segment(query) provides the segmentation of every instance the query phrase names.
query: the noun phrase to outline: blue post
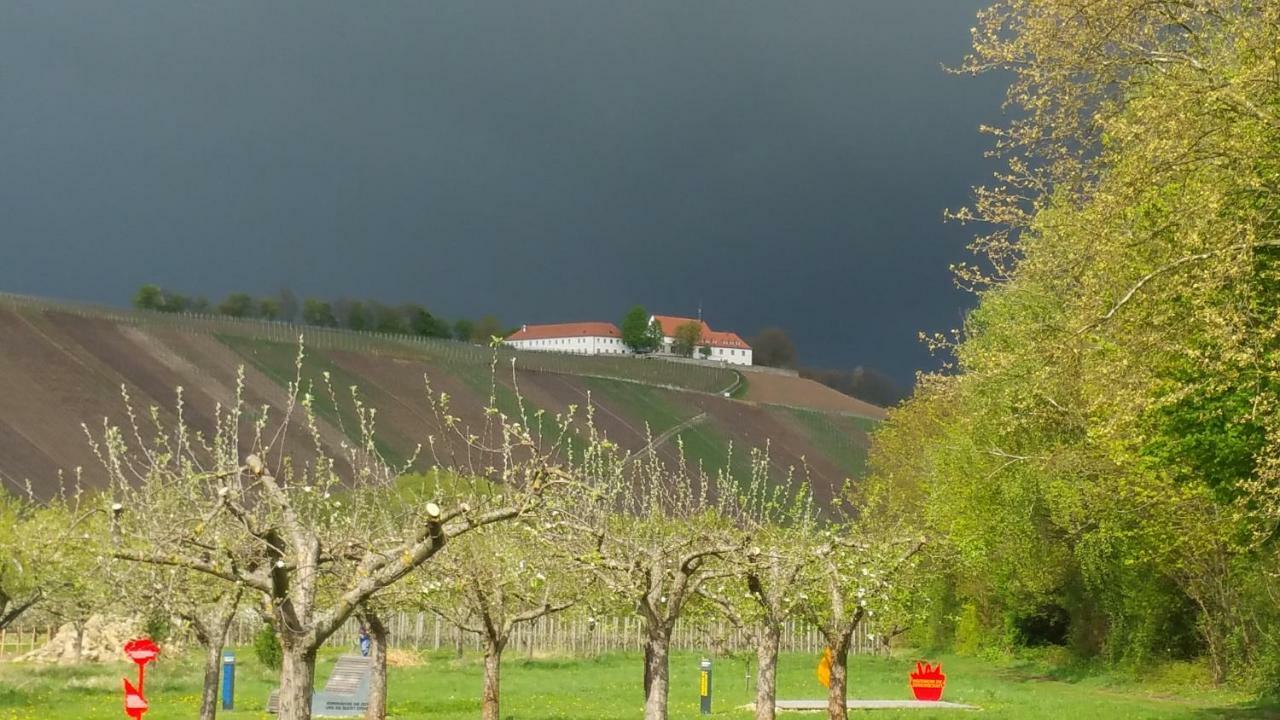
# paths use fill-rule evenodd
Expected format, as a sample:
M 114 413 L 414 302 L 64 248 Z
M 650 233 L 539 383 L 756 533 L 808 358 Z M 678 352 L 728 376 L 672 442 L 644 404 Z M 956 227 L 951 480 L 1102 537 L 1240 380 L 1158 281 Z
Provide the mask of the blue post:
M 223 656 L 222 665 L 222 709 L 232 711 L 233 707 L 235 676 L 235 658 L 234 653 L 230 651 L 226 651 Z

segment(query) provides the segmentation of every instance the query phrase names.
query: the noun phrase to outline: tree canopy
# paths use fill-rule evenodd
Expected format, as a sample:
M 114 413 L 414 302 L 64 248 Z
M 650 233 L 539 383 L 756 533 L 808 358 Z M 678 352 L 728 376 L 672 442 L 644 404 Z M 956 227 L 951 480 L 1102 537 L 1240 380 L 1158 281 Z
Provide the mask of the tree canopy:
M 1005 0 L 982 12 L 965 72 L 1010 72 L 1013 121 L 991 131 L 1008 166 L 996 186 L 978 189 L 974 205 L 953 215 L 989 228 L 973 243 L 979 262 L 957 267 L 957 278 L 978 293 L 979 304 L 956 334 L 931 338 L 950 361 L 949 371 L 926 377 L 878 435 L 871 456 L 872 486 L 891 511 L 920 517 L 944 548 L 932 597 L 942 600 L 931 625 L 959 647 L 1063 641 L 1080 653 L 1127 661 L 1204 655 L 1216 679 L 1249 678 L 1274 684 L 1280 676 L 1280 640 L 1258 629 L 1280 623 L 1280 604 L 1262 585 L 1280 569 L 1275 532 L 1280 519 L 1280 325 L 1275 321 L 1280 302 L 1280 160 L 1280 6 L 1267 2 L 1104 0 Z

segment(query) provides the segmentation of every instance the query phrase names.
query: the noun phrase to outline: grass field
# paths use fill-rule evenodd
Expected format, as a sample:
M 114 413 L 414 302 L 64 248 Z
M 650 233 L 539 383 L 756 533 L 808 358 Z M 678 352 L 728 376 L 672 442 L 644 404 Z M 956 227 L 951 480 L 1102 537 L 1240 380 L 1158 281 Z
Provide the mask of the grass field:
M 969 658 L 942 657 L 948 680 L 945 699 L 981 706 L 982 712 L 906 710 L 853 713 L 855 717 L 932 719 L 956 717 L 1053 719 L 1247 719 L 1280 717 L 1280 705 L 1252 705 L 1243 692 L 1210 688 L 1198 667 L 1169 666 L 1149 678 L 1115 674 L 1082 676 L 1033 661 L 988 662 Z M 503 717 L 536 720 L 567 718 L 586 720 L 620 720 L 641 717 L 639 656 L 614 654 L 597 660 L 525 659 L 513 655 L 503 665 Z M 132 673 L 132 666 L 44 667 L 0 664 L 0 720 L 100 720 L 122 718 L 120 677 Z M 479 716 L 480 658 L 471 655 L 459 661 L 447 654 L 426 656 L 420 666 L 391 668 L 391 715 L 408 720 L 458 720 Z M 198 666 L 192 658 L 163 661 L 148 672 L 147 694 L 152 706 L 147 720 L 171 720 L 194 717 L 198 703 Z M 889 658 L 855 657 L 851 669 L 851 697 L 907 699 L 906 676 L 914 658 L 904 654 Z M 271 717 L 261 709 L 276 678 L 255 663 L 246 648 L 238 653 L 237 710 L 219 714 L 222 718 L 258 719 Z M 746 719 L 751 713 L 739 707 L 752 700 L 741 659 L 718 659 L 714 673 L 714 716 Z M 697 654 L 679 653 L 672 658 L 672 718 L 697 718 Z M 787 655 L 780 664 L 780 696 L 786 698 L 819 698 L 822 690 L 813 677 L 814 656 Z M 325 655 L 318 673 L 321 682 L 327 677 L 334 655 Z M 799 719 L 819 715 L 795 714 Z

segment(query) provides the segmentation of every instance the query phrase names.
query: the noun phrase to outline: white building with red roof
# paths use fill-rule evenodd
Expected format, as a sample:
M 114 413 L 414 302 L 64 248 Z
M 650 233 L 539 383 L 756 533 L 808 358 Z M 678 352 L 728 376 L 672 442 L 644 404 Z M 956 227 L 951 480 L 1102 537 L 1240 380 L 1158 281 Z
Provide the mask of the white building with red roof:
M 547 351 L 592 355 L 629 354 L 629 348 L 622 342 L 620 330 L 610 322 L 578 322 L 570 323 L 531 325 L 523 325 L 520 330 L 507 337 L 504 342 L 511 347 L 524 350 Z
M 649 322 L 658 324 L 662 331 L 663 339 L 659 354 L 672 355 L 677 329 L 683 325 L 694 324 L 701 327 L 701 339 L 694 352 L 694 357 L 709 360 L 742 365 L 752 365 L 752 349 L 740 336 L 732 332 L 714 330 L 704 321 L 700 319 L 661 315 L 653 315 Z
M 627 355 L 633 353 L 622 340 L 620 329 L 613 324 L 605 322 L 578 322 L 572 323 L 525 325 L 505 339 L 505 344 L 523 350 L 559 352 L 588 355 Z M 698 324 L 701 329 L 701 338 L 693 354 L 693 358 L 740 365 L 752 365 L 752 348 L 735 333 L 714 330 L 702 320 L 672 316 L 655 315 L 650 318 L 650 324 L 656 324 L 662 329 L 663 341 L 656 354 L 660 356 L 675 357 L 673 349 L 677 328 L 688 323 Z

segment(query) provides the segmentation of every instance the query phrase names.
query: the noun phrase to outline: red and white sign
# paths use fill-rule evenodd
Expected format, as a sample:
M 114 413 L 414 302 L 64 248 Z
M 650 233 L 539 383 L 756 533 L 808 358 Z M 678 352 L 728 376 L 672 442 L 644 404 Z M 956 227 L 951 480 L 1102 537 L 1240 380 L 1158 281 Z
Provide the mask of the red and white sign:
M 127 678 L 123 680 L 125 697 L 124 702 L 125 714 L 136 720 L 141 720 L 143 714 L 149 709 L 149 705 L 143 694 L 145 671 L 146 664 L 156 659 L 160 652 L 159 647 L 151 640 L 147 638 L 142 638 L 128 641 L 124 647 L 125 654 L 138 665 L 138 676 L 136 688 Z
M 915 671 L 909 675 L 909 684 L 916 699 L 923 701 L 940 701 L 945 684 L 946 677 L 942 672 L 941 663 L 933 666 L 926 662 L 917 662 Z

